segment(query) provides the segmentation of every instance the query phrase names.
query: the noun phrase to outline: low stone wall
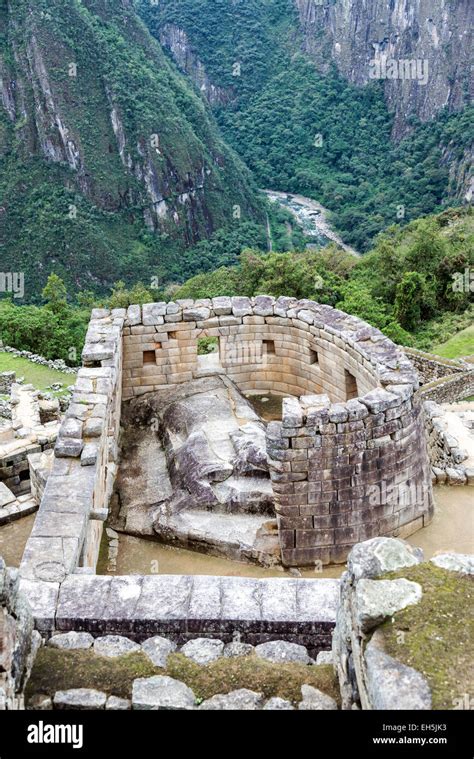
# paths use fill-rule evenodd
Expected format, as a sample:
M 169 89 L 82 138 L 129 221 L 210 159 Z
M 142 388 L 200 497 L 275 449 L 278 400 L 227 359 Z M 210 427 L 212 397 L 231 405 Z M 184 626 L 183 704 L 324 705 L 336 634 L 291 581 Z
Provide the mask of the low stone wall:
M 256 644 L 281 638 L 307 646 L 312 655 L 330 648 L 338 601 L 339 581 L 331 579 L 256 579 L 236 577 L 178 576 L 132 576 L 112 577 L 75 574 L 69 576 L 60 584 L 23 582 L 22 586 L 28 594 L 34 610 L 36 626 L 47 636 L 54 632 L 83 631 L 93 635 L 122 634 L 139 642 L 153 635 L 165 635 L 180 643 L 206 635 L 230 642 L 236 632 L 242 641 Z
M 77 373 L 78 368 L 74 367 L 69 367 L 62 359 L 50 360 L 47 359 L 42 356 L 26 350 L 21 350 L 8 346 L 3 346 L 0 340 L 0 351 L 3 352 L 9 353 L 19 358 L 25 358 L 33 363 L 47 367 L 64 373 L 73 375 Z
M 89 359 L 78 374 L 72 399 L 61 426 L 56 444 L 54 461 L 30 538 L 27 543 L 20 569 L 23 578 L 50 582 L 61 581 L 79 566 L 89 566 L 95 568 L 102 531 L 116 470 L 117 445 L 120 419 L 122 357 L 121 336 L 125 313 L 94 310 L 92 316 L 86 340 Z
M 424 385 L 441 378 L 450 377 L 466 371 L 465 364 L 455 360 L 448 359 L 426 352 L 411 348 L 403 347 L 402 349 L 416 369 L 420 377 L 421 383 Z
M 463 400 L 474 395 L 474 369 L 469 371 L 466 370 L 454 376 L 449 376 L 429 383 L 423 386 L 420 392 L 423 400 L 439 403 L 451 403 Z
M 410 348 L 402 348 L 419 374 L 421 387 L 420 391 L 424 400 L 440 403 L 449 403 L 465 399 L 474 393 L 474 369 L 466 360 L 451 360 L 418 350 Z
M 457 439 L 450 435 L 446 425 L 443 421 L 444 411 L 442 407 L 432 401 L 426 401 L 424 405 L 425 423 L 428 439 L 428 448 L 432 469 L 433 477 L 437 484 L 468 485 L 474 485 L 474 472 L 472 468 L 466 467 L 463 463 L 468 457 L 467 452 L 460 448 Z
M 27 601 L 19 590 L 19 578 L 17 570 L 7 568 L 0 557 L 0 711 L 7 710 L 16 710 L 24 708 L 24 689 L 30 673 L 38 647 L 41 643 L 41 635 L 33 629 L 33 616 Z
M 4 445 L 0 444 L 0 482 L 2 482 L 17 496 L 26 495 L 31 491 L 30 470 L 28 459 L 29 455 L 46 451 L 54 445 L 54 441 L 50 441 L 45 435 L 45 439 L 34 442 L 19 439 L 5 442 Z
M 11 371 L 5 372 L 0 372 L 0 395 L 10 395 L 11 389 L 16 380 L 15 372 Z

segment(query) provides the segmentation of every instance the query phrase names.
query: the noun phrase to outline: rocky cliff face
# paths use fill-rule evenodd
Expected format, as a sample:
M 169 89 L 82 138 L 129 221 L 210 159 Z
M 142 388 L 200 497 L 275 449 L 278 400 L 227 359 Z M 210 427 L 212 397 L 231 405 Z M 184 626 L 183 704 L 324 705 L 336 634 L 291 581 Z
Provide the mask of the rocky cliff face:
M 164 25 L 159 34 L 161 44 L 169 50 L 180 69 L 189 75 L 194 84 L 204 98 L 212 105 L 220 105 L 229 103 L 233 96 L 232 90 L 217 86 L 211 80 L 204 65 L 192 48 L 188 35 L 185 30 L 174 24 L 169 23 Z
M 377 73 L 377 66 L 370 61 L 385 59 L 389 66 L 385 71 L 386 75 L 398 77 L 383 79 L 388 106 L 395 112 L 394 135 L 397 139 L 408 131 L 410 117 L 416 116 L 423 121 L 429 120 L 445 106 L 457 111 L 467 104 L 472 82 L 470 71 L 470 56 L 474 18 L 474 4 L 469 0 L 340 0 L 334 3 L 327 0 L 294 0 L 298 11 L 305 42 L 305 49 L 323 72 L 334 60 L 341 72 L 354 83 L 364 85 Z M 404 77 L 405 67 L 400 66 L 401 60 L 414 62 Z
M 151 230 L 184 246 L 196 242 L 232 221 L 235 205 L 247 219 L 258 218 L 259 209 L 248 171 L 224 143 L 210 114 L 183 76 L 176 71 L 136 15 L 130 0 L 82 0 L 41 0 L 32 4 L 24 0 L 0 0 L 0 87 L 3 109 L 0 105 L 0 154 L 8 158 L 10 186 L 4 192 L 4 210 L 9 221 L 19 188 L 14 176 L 32 161 L 49 172 L 54 169 L 54 186 L 58 181 L 70 191 L 81 193 L 99 212 L 129 213 L 128 225 L 139 220 Z M 22 268 L 15 260 L 9 266 Z

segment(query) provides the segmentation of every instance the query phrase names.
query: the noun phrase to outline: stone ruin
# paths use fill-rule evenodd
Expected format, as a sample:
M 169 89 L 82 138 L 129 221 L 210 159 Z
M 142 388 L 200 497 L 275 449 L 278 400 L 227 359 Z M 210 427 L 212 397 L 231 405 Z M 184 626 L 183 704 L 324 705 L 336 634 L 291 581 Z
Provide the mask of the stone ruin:
M 7 710 L 16 710 L 24 708 L 24 689 L 30 673 L 38 648 L 41 644 L 41 634 L 34 630 L 34 624 L 32 612 L 26 599 L 19 589 L 19 575 L 18 570 L 7 568 L 0 556 L 0 711 Z
M 23 384 L 17 380 L 15 371 L 0 372 L 0 394 L 7 397 L 0 400 L 0 526 L 36 511 L 42 496 L 46 480 L 53 463 L 54 455 L 53 450 L 59 430 L 61 413 L 60 403 L 58 399 L 48 399 L 31 385 Z
M 264 564 L 279 562 L 287 566 L 316 566 L 358 555 L 360 541 L 408 535 L 430 521 L 433 511 L 432 480 L 418 376 L 408 358 L 386 337 L 356 318 L 315 302 L 263 296 L 154 304 L 93 311 L 78 378 L 56 443 L 51 471 L 39 460 L 34 485 L 44 495 L 19 569 L 21 591 L 31 607 L 35 628 L 45 640 L 71 632 L 101 641 L 101 636 L 125 636 L 131 642 L 147 645 L 159 635 L 180 646 L 203 636 L 226 645 L 237 638 L 246 645 L 258 646 L 272 640 L 305 646 L 314 658 L 322 652 L 337 666 L 344 708 L 376 708 L 388 698 L 374 686 L 389 666 L 396 675 L 401 666 L 375 652 L 371 660 L 360 657 L 357 626 L 349 637 L 345 632 L 354 610 L 353 595 L 358 592 L 351 562 L 346 579 L 263 578 L 178 575 L 101 576 L 95 573 L 105 519 L 119 531 Z M 283 395 L 281 421 L 265 423 L 247 400 L 252 393 Z M 199 356 L 200 339 L 217 341 L 217 353 Z M 429 708 L 429 695 L 420 708 Z
M 109 517 L 117 529 L 217 554 L 269 564 L 280 560 L 285 566 L 312 566 L 344 561 L 354 543 L 381 535 L 406 537 L 430 521 L 433 511 L 430 465 L 417 374 L 408 358 L 383 334 L 356 318 L 314 301 L 259 296 L 152 304 L 113 310 L 94 309 L 72 399 L 56 443 L 54 463 L 22 565 L 29 579 L 61 580 L 79 566 L 95 567 L 103 520 Z M 266 424 L 256 415 L 245 396 L 256 392 L 284 395 L 282 420 Z M 199 356 L 200 340 L 216 340 L 217 353 Z

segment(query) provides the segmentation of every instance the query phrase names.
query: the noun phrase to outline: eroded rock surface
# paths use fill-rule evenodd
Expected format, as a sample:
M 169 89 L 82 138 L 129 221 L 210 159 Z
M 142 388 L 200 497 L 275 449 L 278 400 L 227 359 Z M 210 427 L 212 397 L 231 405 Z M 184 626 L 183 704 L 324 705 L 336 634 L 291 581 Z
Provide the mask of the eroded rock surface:
M 131 534 L 152 536 L 163 541 L 241 559 L 245 558 L 266 564 L 278 561 L 279 545 L 274 521 L 273 493 L 268 468 L 265 437 L 265 426 L 246 399 L 228 378 L 220 376 L 202 378 L 135 399 L 125 407 L 122 421 L 125 430 L 122 449 L 122 461 L 117 480 L 114 510 L 118 525 Z

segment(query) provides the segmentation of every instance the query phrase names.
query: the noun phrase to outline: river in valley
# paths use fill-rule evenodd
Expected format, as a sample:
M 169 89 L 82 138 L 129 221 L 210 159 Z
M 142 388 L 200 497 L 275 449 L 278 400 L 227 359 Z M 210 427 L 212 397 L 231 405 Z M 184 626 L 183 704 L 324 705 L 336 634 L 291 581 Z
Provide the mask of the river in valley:
M 323 247 L 331 242 L 335 243 L 349 254 L 356 256 L 360 255 L 356 250 L 344 243 L 339 235 L 331 226 L 328 221 L 328 211 L 321 204 L 314 200 L 300 195 L 268 190 L 263 191 L 270 201 L 279 205 L 291 212 L 304 232 L 310 243 L 318 247 Z

